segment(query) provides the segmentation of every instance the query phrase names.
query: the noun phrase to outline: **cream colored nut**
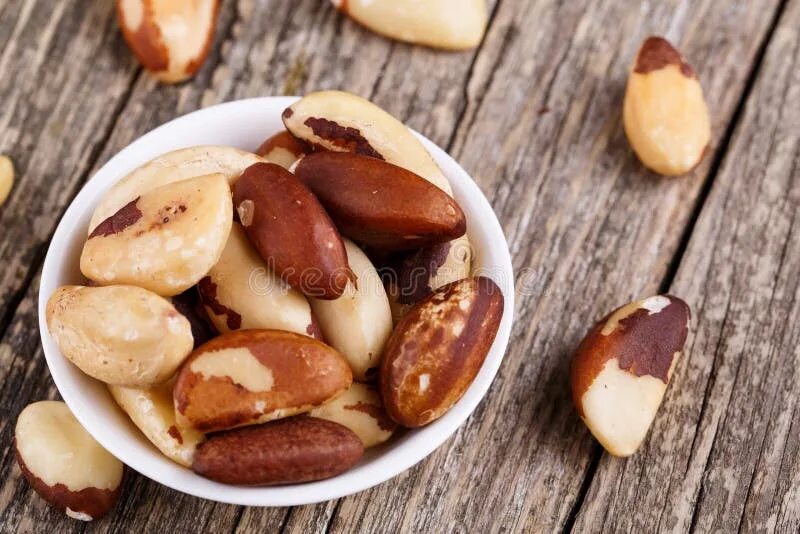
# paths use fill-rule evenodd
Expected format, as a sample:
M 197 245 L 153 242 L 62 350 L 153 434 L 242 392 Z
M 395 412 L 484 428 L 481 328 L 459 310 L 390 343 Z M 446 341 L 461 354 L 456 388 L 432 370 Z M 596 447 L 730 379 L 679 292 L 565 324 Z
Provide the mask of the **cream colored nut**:
M 319 328 L 313 320 L 310 305 L 303 294 L 289 286 L 269 268 L 248 240 L 239 223 L 234 223 L 225 248 L 218 262 L 198 284 L 201 300 L 209 318 L 220 333 L 243 329 L 274 329 L 299 333 L 321 339 Z
M 214 36 L 219 5 L 219 0 L 117 0 L 117 10 L 119 23 L 123 34 L 130 47 L 142 65 L 159 80 L 168 83 L 178 83 L 191 77 L 199 70 L 208 55 Z
M 171 183 L 153 190 L 134 200 L 94 228 L 84 246 L 80 261 L 81 270 L 86 277 L 100 284 L 130 284 L 145 288 L 163 296 L 174 296 L 195 285 L 217 262 L 228 239 L 233 217 L 231 194 L 228 182 L 221 173 Z
M 12 188 L 14 182 L 15 174 L 13 163 L 9 157 L 4 155 L 0 157 L 0 206 L 4 203 L 8 197 Z
M 205 440 L 205 436 L 192 428 L 183 426 L 177 422 L 173 401 L 173 393 L 174 379 L 150 388 L 131 388 L 108 385 L 110 393 L 119 406 L 125 411 L 132 421 L 148 439 L 154 445 L 166 456 L 180 465 L 190 467 L 198 444 Z
M 486 0 L 331 0 L 334 6 L 368 28 L 378 33 L 398 40 L 440 48 L 458 50 L 474 48 L 479 44 L 484 34 L 488 18 Z
M 572 397 L 578 412 L 594 436 L 613 456 L 629 456 L 637 450 L 646 436 L 664 396 L 676 363 L 685 343 L 690 315 L 689 307 L 680 299 L 669 295 L 649 297 L 619 308 L 597 323 L 586 335 L 572 361 L 571 374 Z
M 348 390 L 331 401 L 309 412 L 310 416 L 335 422 L 348 428 L 360 438 L 365 448 L 375 446 L 388 440 L 396 429 L 397 425 L 385 413 L 379 392 L 372 386 L 360 383 L 353 383 Z
M 159 187 L 185 179 L 217 173 L 224 175 L 232 184 L 246 168 L 263 160 L 254 154 L 233 148 L 220 146 L 198 146 L 174 151 L 158 157 L 136 169 L 114 185 L 105 195 L 93 214 L 89 226 L 89 232 L 135 199 Z
M 382 159 L 418 174 L 452 196 L 452 190 L 441 170 L 426 149 L 407 127 L 385 111 L 365 99 L 341 91 L 323 91 L 309 94 L 285 110 L 283 116 L 285 126 L 294 136 L 313 147 L 342 152 L 353 152 Z
M 193 344 L 190 324 L 167 300 L 145 289 L 129 286 L 87 287 L 77 286 L 65 286 L 58 289 L 49 299 L 46 309 L 47 327 L 63 355 L 88 375 L 107 383 L 125 386 L 148 386 L 163 382 L 175 373 L 178 367 L 191 351 Z
M 392 332 L 392 316 L 387 296 L 379 275 L 367 256 L 351 241 L 345 238 L 344 242 L 350 267 L 357 276 L 357 289 L 352 282 L 348 282 L 344 294 L 336 300 L 309 299 L 313 311 L 319 322 L 325 340 L 346 358 L 356 380 L 367 380 L 375 377 L 380 363 L 384 346 Z
M 64 403 L 55 401 L 40 401 L 27 406 L 18 417 L 15 430 L 15 441 L 17 461 L 24 475 L 36 492 L 50 504 L 75 519 L 90 521 L 104 516 L 118 499 L 124 471 L 124 465 L 105 450 L 84 430 Z
M 710 142 L 711 132 L 709 114 L 701 86 L 695 73 L 680 54 L 669 42 L 659 37 L 650 37 L 642 44 L 629 76 L 624 102 L 624 126 L 627 137 L 634 151 L 645 166 L 658 173 L 669 176 L 676 176 L 691 171 L 702 159 Z

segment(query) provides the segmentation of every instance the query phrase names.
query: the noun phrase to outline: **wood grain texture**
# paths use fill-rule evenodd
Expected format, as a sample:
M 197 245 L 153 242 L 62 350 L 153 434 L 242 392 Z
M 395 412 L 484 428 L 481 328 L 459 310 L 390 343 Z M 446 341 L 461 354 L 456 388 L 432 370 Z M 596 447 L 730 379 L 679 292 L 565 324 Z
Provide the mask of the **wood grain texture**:
M 640 453 L 626 461 L 603 457 L 576 525 L 577 530 L 630 531 L 756 531 L 797 532 L 800 528 L 800 503 L 798 471 L 800 376 L 800 284 L 800 104 L 800 2 L 790 2 L 770 43 L 764 63 L 713 188 L 705 204 L 671 290 L 687 299 L 694 311 L 693 334 L 651 433 Z
M 641 39 L 651 33 L 667 34 L 686 54 L 700 75 L 714 119 L 715 140 L 724 139 L 779 2 L 673 1 L 636 5 L 620 0 L 559 2 L 492 0 L 492 22 L 482 46 L 470 53 L 443 53 L 393 42 L 374 36 L 336 13 L 326 1 L 234 0 L 223 2 L 214 51 L 194 81 L 175 87 L 161 86 L 135 68 L 118 35 L 106 0 L 84 0 L 79 8 L 72 1 L 36 21 L 57 25 L 53 43 L 41 49 L 39 61 L 63 75 L 45 88 L 18 93 L 18 127 L 29 133 L 27 143 L 16 148 L 24 179 L 0 214 L 0 222 L 14 234 L 0 233 L 0 254 L 14 269 L 0 272 L 0 319 L 5 305 L 8 329 L 0 322 L 0 366 L 5 378 L 0 388 L 0 530 L 68 532 L 85 528 L 48 509 L 21 480 L 9 447 L 16 416 L 28 402 L 56 396 L 39 347 L 36 312 L 37 272 L 46 241 L 80 181 L 139 135 L 180 114 L 219 102 L 253 96 L 302 93 L 327 87 L 348 90 L 371 99 L 452 152 L 488 195 L 506 230 L 517 273 L 518 313 L 511 346 L 489 395 L 465 425 L 424 463 L 373 489 L 338 501 L 289 509 L 244 508 L 192 499 L 129 472 L 125 499 L 109 517 L 89 527 L 93 531 L 379 532 L 390 531 L 553 531 L 568 525 L 599 450 L 572 410 L 567 383 L 568 359 L 588 325 L 601 314 L 634 297 L 655 292 L 667 276 L 720 147 L 687 179 L 660 179 L 644 171 L 629 151 L 622 132 L 620 110 L 627 69 Z M 769 383 L 780 417 L 762 432 L 765 454 L 753 459 L 751 490 L 743 501 L 720 496 L 721 481 L 701 488 L 676 474 L 668 496 L 680 502 L 680 525 L 697 510 L 696 526 L 713 526 L 715 518 L 739 509 L 752 528 L 789 521 L 797 512 L 794 467 L 797 438 L 784 447 L 780 437 L 798 433 L 798 420 L 782 406 L 797 401 L 793 378 L 776 374 Z M 7 50 L 48 32 L 10 32 L 8 28 L 29 28 L 25 13 L 40 13 L 42 1 L 22 0 L 0 6 L 0 42 L 4 45 L 0 72 L 24 75 L 37 66 Z M 648 504 L 655 497 L 647 490 L 660 481 L 631 479 L 632 474 L 607 470 L 605 457 L 598 472 L 605 479 L 602 496 L 594 485 L 585 506 L 614 511 L 613 502 L 634 502 L 638 483 Z M 731 456 L 712 446 L 721 415 L 706 406 L 697 445 L 724 482 Z M 722 356 L 709 370 L 714 395 L 732 397 L 737 388 L 768 386 L 738 380 Z M 56 115 L 65 117 L 67 129 L 43 138 L 59 148 L 58 156 L 35 149 L 49 120 L 48 109 L 38 105 L 57 97 Z M 741 333 L 725 341 L 737 351 L 763 349 L 767 333 L 751 339 Z M 763 327 L 776 328 L 798 313 L 794 305 L 761 319 Z M 730 230 L 738 215 L 721 207 L 706 225 Z M 84 58 L 98 56 L 102 68 L 92 72 L 64 51 L 80 50 Z M 710 306 L 705 344 L 714 346 L 712 321 L 721 321 L 719 307 Z M 110 92 L 97 112 L 98 100 L 77 74 Z M 780 488 L 781 501 L 769 505 L 755 490 Z M 697 284 L 691 267 L 682 267 L 675 286 Z M 782 271 L 784 299 L 797 280 L 797 271 Z M 794 352 L 783 342 L 768 356 L 776 363 Z M 708 261 L 693 240 L 688 256 L 698 264 Z M 790 467 L 778 477 L 769 460 L 779 457 Z M 681 416 L 689 419 L 698 404 L 689 398 Z M 760 187 L 784 191 L 764 174 Z M 8 134 L 1 128 L 0 149 L 9 151 Z M 581 514 L 577 526 L 590 530 L 594 523 Z M 5 90 L 18 91 L 13 83 L 0 81 L 0 97 Z M 797 101 L 796 91 L 774 103 Z M 624 482 L 626 494 L 607 493 Z M 748 144 L 736 142 L 738 152 L 747 152 Z M 727 437 L 734 444 L 738 422 Z

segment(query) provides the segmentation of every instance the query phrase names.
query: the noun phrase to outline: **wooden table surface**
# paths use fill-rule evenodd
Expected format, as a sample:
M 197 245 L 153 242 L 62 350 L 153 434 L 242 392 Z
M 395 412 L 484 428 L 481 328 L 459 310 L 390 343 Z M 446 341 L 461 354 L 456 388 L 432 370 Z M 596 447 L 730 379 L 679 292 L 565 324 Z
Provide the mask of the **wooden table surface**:
M 18 180 L 9 200 L 0 210 L 0 485 L 0 531 L 9 532 L 129 531 L 134 532 L 339 532 L 764 531 L 797 532 L 800 527 L 800 143 L 800 0 L 669 0 L 639 3 L 625 0 L 490 0 L 491 22 L 482 44 L 472 52 L 444 53 L 385 40 L 344 19 L 323 0 L 224 0 L 214 50 L 196 79 L 177 87 L 160 86 L 138 67 L 119 34 L 111 0 L 0 0 L 0 151 L 14 158 Z M 41 262 L 60 216 L 87 178 L 116 152 L 147 131 L 179 115 L 207 105 L 251 96 L 295 94 L 333 87 L 368 97 L 448 150 L 473 175 L 499 216 L 509 241 L 517 275 L 517 312 L 508 354 L 485 400 L 458 432 L 424 462 L 378 487 L 337 501 L 296 508 L 248 508 L 206 502 L 168 489 L 130 472 L 121 502 L 107 518 L 87 526 L 50 510 L 21 479 L 11 447 L 15 417 L 30 402 L 57 396 L 40 348 L 36 307 Z M 592 438 L 571 406 L 567 377 L 570 356 L 591 322 L 611 309 L 638 296 L 670 291 L 689 302 L 694 314 L 687 347 L 651 432 L 638 454 L 626 460 L 610 457 Z M 630 151 L 621 126 L 621 105 L 627 70 L 640 41 L 650 34 L 664 34 L 683 51 L 699 74 L 713 118 L 713 150 L 691 175 L 676 179 L 658 178 L 642 168 Z

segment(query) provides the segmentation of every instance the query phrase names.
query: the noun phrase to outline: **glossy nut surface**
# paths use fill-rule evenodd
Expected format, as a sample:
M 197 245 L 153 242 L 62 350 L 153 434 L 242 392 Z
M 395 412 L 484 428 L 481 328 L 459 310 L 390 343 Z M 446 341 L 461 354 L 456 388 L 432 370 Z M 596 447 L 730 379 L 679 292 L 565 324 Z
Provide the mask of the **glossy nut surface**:
M 675 176 L 687 173 L 699 164 L 706 152 L 710 141 L 711 130 L 709 113 L 697 75 L 677 50 L 662 37 L 650 37 L 642 44 L 629 76 L 624 102 L 623 116 L 626 135 L 634 151 L 645 166 L 662 175 Z
M 573 358 L 571 369 L 571 383 L 573 400 L 580 416 L 597 440 L 614 456 L 627 456 L 633 454 L 645 438 L 663 398 L 673 370 L 687 337 L 690 312 L 686 302 L 668 295 L 651 297 L 631 303 L 619 308 L 597 323 L 585 337 Z
M 363 454 L 363 447 L 358 437 L 344 426 L 325 420 L 301 416 L 261 425 L 224 432 L 213 436 L 198 448 L 192 468 L 198 474 L 221 483 L 243 485 L 272 485 L 299 483 L 329 478 L 347 470 L 357 463 Z
M 305 157 L 298 165 L 294 173 L 318 198 L 341 232 L 357 242 L 377 250 L 411 250 L 449 241 L 466 233 L 466 220 L 463 212 L 454 199 L 428 181 L 409 171 L 381 160 L 352 153 L 318 152 Z
M 145 288 L 164 296 L 176 295 L 195 285 L 216 263 L 228 239 L 233 217 L 230 189 L 227 181 L 221 173 L 171 183 L 148 192 L 131 202 L 93 229 L 83 249 L 80 262 L 81 270 L 86 277 L 100 284 L 130 284 Z
M 405 125 L 373 103 L 352 94 L 338 91 L 322 91 L 309 94 L 285 110 L 283 116 L 284 125 L 293 135 L 316 150 L 326 150 L 338 152 L 352 152 L 381 159 L 404 168 L 421 176 L 449 194 L 453 191 L 441 170 L 422 144 Z
M 306 149 L 289 131 L 282 131 L 270 137 L 263 142 L 255 153 L 268 162 L 277 164 L 288 170 L 306 153 Z
M 197 146 L 178 150 L 164 154 L 137 168 L 111 187 L 94 211 L 89 226 L 89 233 L 104 220 L 110 217 L 132 201 L 157 188 L 171 183 L 191 178 L 213 174 L 223 174 L 231 184 L 239 177 L 243 170 L 253 164 L 264 160 L 254 154 L 230 147 L 218 146 Z
M 329 420 L 347 427 L 357 435 L 365 448 L 376 446 L 388 440 L 393 434 L 397 426 L 395 422 L 390 419 L 384 410 L 379 391 L 371 385 L 354 382 L 348 390 L 331 401 L 309 412 L 308 416 Z
M 51 505 L 75 519 L 89 521 L 102 517 L 118 501 L 124 470 L 123 464 L 102 448 L 80 425 L 64 402 L 40 401 L 29 405 L 21 412 L 17 420 L 14 437 L 17 461 L 25 477 L 37 493 Z
M 306 412 L 330 400 L 351 386 L 352 374 L 345 359 L 333 349 L 307 336 L 275 330 L 241 330 L 217 337 L 195 351 L 180 369 L 174 391 L 174 400 L 180 423 L 205 433 L 260 423 Z
M 242 228 L 238 223 L 234 223 L 225 248 L 218 262 L 198 284 L 199 293 L 206 312 L 220 334 L 242 329 L 272 329 L 289 331 L 311 336 L 318 339 L 322 338 L 318 325 L 314 321 L 309 303 L 302 293 L 290 287 L 269 269 L 248 240 Z
M 336 300 L 308 299 L 321 328 L 325 340 L 346 358 L 356 380 L 364 381 L 374 379 L 377 373 L 384 347 L 392 331 L 392 316 L 387 296 L 377 271 L 362 250 L 349 240 L 344 240 L 350 267 L 358 278 L 358 287 L 349 282 L 343 295 Z
M 46 309 L 46 318 L 49 331 L 63 355 L 88 375 L 107 383 L 126 386 L 148 386 L 168 380 L 192 350 L 193 340 L 189 322 L 165 299 L 147 290 L 132 286 L 87 287 L 77 286 L 65 286 L 58 289 L 49 299 Z
M 413 307 L 397 326 L 385 349 L 380 378 L 382 397 L 388 414 L 396 422 L 407 427 L 421 427 L 444 415 L 461 397 L 477 375 L 494 340 L 502 317 L 504 299 L 499 287 L 489 278 L 477 277 L 462 280 L 444 286 Z
M 270 269 L 292 286 L 308 296 L 330 299 L 338 298 L 353 277 L 347 263 L 347 257 L 341 237 L 330 218 L 309 189 L 292 174 L 280 166 L 269 163 L 259 163 L 248 168 L 238 180 L 234 188 L 233 203 L 244 231 Z
M 117 0 L 117 10 L 119 25 L 128 44 L 141 64 L 159 80 L 168 83 L 178 83 L 191 77 L 199 70 L 208 55 L 214 36 L 219 5 L 219 0 Z

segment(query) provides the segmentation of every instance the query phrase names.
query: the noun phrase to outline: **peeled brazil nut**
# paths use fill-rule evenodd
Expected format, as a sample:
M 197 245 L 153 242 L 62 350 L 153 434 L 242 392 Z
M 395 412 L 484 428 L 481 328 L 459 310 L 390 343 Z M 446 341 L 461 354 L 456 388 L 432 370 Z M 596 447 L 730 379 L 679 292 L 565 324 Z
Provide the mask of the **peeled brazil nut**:
M 623 118 L 626 135 L 634 151 L 645 166 L 658 173 L 669 176 L 677 176 L 690 171 L 703 159 L 710 141 L 711 131 L 709 113 L 697 75 L 677 50 L 665 39 L 658 37 L 649 37 L 641 46 L 629 76 L 624 102 Z
M 270 137 L 257 149 L 256 154 L 264 158 L 265 161 L 277 164 L 288 170 L 299 159 L 304 156 L 306 149 L 292 134 L 287 131 L 283 131 Z
M 354 382 L 348 390 L 331 401 L 309 412 L 308 416 L 329 420 L 347 427 L 357 435 L 365 448 L 375 446 L 388 440 L 396 429 L 397 425 L 389 418 L 384 409 L 378 390 L 370 385 Z
M 0 155 L 0 207 L 5 202 L 10 194 L 14 182 L 15 174 L 14 166 L 12 161 L 8 156 Z
M 207 315 L 220 333 L 243 329 L 275 329 L 299 333 L 320 339 L 322 335 L 312 315 L 311 308 L 306 298 L 298 291 L 290 287 L 269 269 L 248 240 L 239 223 L 234 223 L 228 241 L 218 262 L 198 284 L 199 294 Z
M 119 498 L 124 471 L 124 465 L 105 450 L 84 430 L 64 403 L 55 401 L 41 401 L 29 405 L 21 412 L 17 420 L 14 437 L 17 461 L 24 476 L 36 492 L 52 506 L 66 513 L 69 517 L 84 521 L 90 521 L 104 516 Z
M 176 419 L 172 393 L 175 380 L 171 380 L 166 383 L 148 388 L 131 388 L 108 385 L 108 389 L 116 402 L 138 428 L 159 451 L 173 461 L 183 466 L 190 467 L 198 444 L 205 439 L 204 435 L 192 428 L 180 425 Z
M 261 425 L 224 432 L 212 436 L 198 448 L 192 467 L 195 472 L 205 477 L 225 484 L 246 485 L 272 485 L 298 483 L 326 479 L 342 473 L 356 464 L 363 454 L 364 449 L 358 437 L 344 426 L 325 420 L 301 416 Z
M 297 166 L 295 174 L 318 198 L 341 232 L 356 241 L 377 250 L 409 250 L 449 241 L 466 233 L 466 220 L 463 212 L 454 199 L 428 181 L 409 171 L 381 160 L 352 153 L 318 152 L 305 157 Z
M 170 378 L 192 350 L 193 342 L 190 324 L 167 300 L 147 290 L 132 286 L 87 287 L 79 286 L 62 286 L 49 298 L 46 308 L 46 319 L 49 331 L 64 356 L 89 376 L 110 384 L 126 386 L 148 386 L 163 382 Z
M 375 32 L 397 40 L 451 50 L 464 50 L 476 47 L 480 42 L 484 34 L 488 18 L 486 0 L 427 0 L 423 2 L 416 0 L 332 0 L 333 5 L 356 21 Z
M 349 93 L 337 91 L 323 91 L 309 94 L 285 110 L 283 116 L 284 125 L 293 135 L 313 148 L 338 152 L 351 152 L 380 159 L 406 169 L 426 179 L 447 193 L 452 195 L 452 190 L 449 183 L 428 151 L 407 127 L 391 115 L 369 101 Z
M 281 278 L 308 296 L 331 299 L 340 297 L 349 281 L 355 281 L 348 266 L 346 252 L 338 231 L 328 215 L 310 190 L 292 174 L 280 166 L 269 163 L 258 163 L 246 169 L 235 185 L 233 197 L 234 206 L 247 236 L 266 263 Z
M 195 285 L 216 263 L 228 239 L 233 217 L 230 189 L 224 175 L 215 174 L 171 183 L 144 194 L 131 202 L 94 228 L 84 246 L 80 261 L 81 270 L 86 277 L 100 284 L 130 284 L 142 287 L 164 296 L 176 295 Z
M 498 286 L 488 277 L 469 278 L 446 285 L 419 303 L 400 321 L 386 346 L 380 371 L 380 381 L 382 396 L 387 412 L 392 419 L 401 425 L 414 428 L 426 425 L 445 414 L 462 396 L 477 375 L 495 338 L 503 313 L 504 298 Z
M 242 330 L 222 335 L 207 343 L 192 353 L 179 372 L 173 394 L 179 422 L 205 433 L 264 422 L 303 413 L 330 400 L 351 386 L 352 374 L 344 358 L 328 346 L 307 336 L 275 330 Z
M 214 36 L 220 0 L 117 0 L 117 11 L 119 23 L 126 41 L 141 64 L 159 80 L 168 83 L 178 83 L 191 77 L 199 70 L 208 55 Z
M 90 233 L 103 221 L 112 216 L 129 203 L 156 188 L 175 182 L 195 177 L 213 174 L 223 174 L 232 184 L 245 168 L 255 163 L 263 161 L 263 159 L 254 154 L 233 148 L 220 146 L 197 146 L 166 153 L 137 168 L 114 185 L 104 196 L 92 215 L 89 226 Z
M 356 380 L 368 380 L 375 377 L 386 342 L 391 334 L 393 325 L 391 311 L 386 293 L 379 275 L 368 258 L 353 242 L 344 240 L 350 267 L 358 279 L 357 287 L 349 282 L 341 298 L 333 300 L 309 299 L 326 341 L 347 359 Z
M 667 295 L 651 297 L 631 303 L 619 308 L 594 325 L 583 340 L 572 360 L 571 371 L 571 383 L 573 400 L 579 414 L 591 432 L 608 452 L 616 456 L 628 456 L 636 452 L 646 435 L 661 403 L 676 362 L 682 350 L 687 336 L 690 313 L 688 305 L 679 298 Z

